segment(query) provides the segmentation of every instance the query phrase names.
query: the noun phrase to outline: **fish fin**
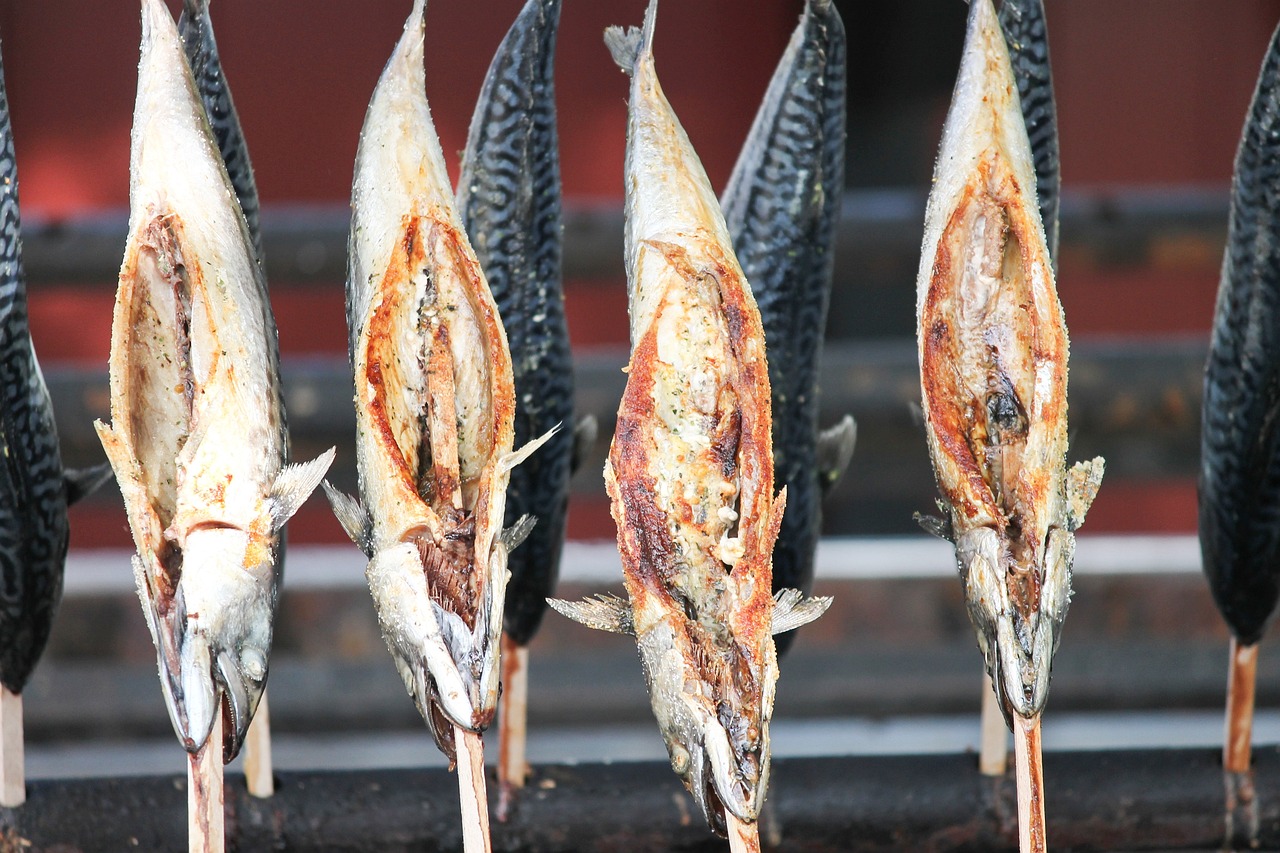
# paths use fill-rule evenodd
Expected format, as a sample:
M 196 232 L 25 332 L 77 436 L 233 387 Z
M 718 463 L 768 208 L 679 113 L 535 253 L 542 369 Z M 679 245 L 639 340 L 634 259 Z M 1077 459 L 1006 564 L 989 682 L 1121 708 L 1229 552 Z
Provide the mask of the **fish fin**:
M 1069 469 L 1067 476 L 1067 522 L 1068 530 L 1073 532 L 1083 525 L 1086 515 L 1098 492 L 1105 470 L 1105 460 L 1099 456 L 1091 460 L 1078 462 Z
M 548 604 L 559 613 L 590 628 L 635 636 L 635 630 L 633 616 L 629 601 L 612 594 L 603 594 L 589 597 L 577 602 L 573 602 L 552 598 L 547 599 Z
M 847 413 L 837 424 L 819 432 L 817 444 L 817 463 L 820 487 L 824 495 L 830 492 L 839 481 L 849 465 L 855 449 L 857 434 L 856 421 Z
M 340 491 L 325 480 L 322 485 L 335 515 L 340 524 L 348 535 L 367 556 L 372 557 L 372 524 L 370 516 L 362 507 L 357 499 Z
M 597 418 L 592 414 L 586 414 L 577 420 L 574 427 L 570 467 L 571 475 L 579 469 L 587 460 L 598 438 L 599 427 Z
M 774 597 L 771 634 L 776 635 L 798 628 L 815 620 L 826 612 L 834 600 L 829 596 L 815 596 L 806 598 L 803 592 L 797 589 L 782 589 Z
M 650 0 L 645 16 L 643 28 L 611 26 L 607 28 L 604 35 L 605 43 L 615 62 L 626 73 L 631 74 L 643 56 L 652 54 L 652 44 L 654 24 L 656 16 L 657 0 Z
M 504 455 L 499 463 L 499 468 L 506 471 L 512 470 L 527 459 L 560 430 L 562 424 L 557 424 L 542 435 L 528 442 L 520 448 Z
M 334 459 L 336 448 L 331 448 L 309 462 L 287 465 L 277 474 L 269 496 L 274 532 L 278 532 L 315 490 L 328 470 Z
M 912 514 L 915 521 L 926 533 L 948 542 L 954 542 L 954 535 L 950 521 L 943 517 L 927 515 L 917 512 Z
M 537 522 L 537 518 L 530 514 L 524 514 L 513 525 L 502 530 L 499 536 L 499 540 L 509 553 L 524 541 L 533 530 Z
M 113 477 L 113 469 L 109 461 L 88 468 L 76 469 L 68 469 L 64 471 L 64 487 L 68 505 L 73 504 L 92 493 Z

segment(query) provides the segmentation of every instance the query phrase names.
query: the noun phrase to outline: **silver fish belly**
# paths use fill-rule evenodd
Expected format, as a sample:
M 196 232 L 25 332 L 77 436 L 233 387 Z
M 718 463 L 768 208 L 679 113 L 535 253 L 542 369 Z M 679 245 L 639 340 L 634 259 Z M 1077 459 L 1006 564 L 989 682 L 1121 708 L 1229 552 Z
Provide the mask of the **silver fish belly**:
M 1075 533 L 1096 493 L 1104 469 L 1100 458 L 1067 470 L 1067 333 L 1035 196 L 1036 178 L 1008 53 L 990 0 L 973 0 L 960 73 L 945 126 L 927 213 L 918 284 L 918 343 L 928 443 L 947 518 L 934 528 L 953 540 L 969 612 L 1006 717 L 1038 715 L 1046 700 L 1052 659 L 1069 601 Z
M 285 466 L 285 438 L 273 321 L 247 229 L 207 123 L 172 18 L 159 0 L 143 0 L 143 39 L 131 153 L 130 227 L 114 310 L 110 364 L 111 424 L 95 423 L 120 485 L 137 551 L 133 566 L 143 609 L 157 649 L 162 685 L 174 727 L 187 750 L 196 751 L 206 743 L 216 713 L 228 715 L 223 756 L 229 761 L 239 749 L 266 680 L 277 591 L 276 553 L 280 529 L 316 486 L 332 459 L 332 450 L 304 466 Z

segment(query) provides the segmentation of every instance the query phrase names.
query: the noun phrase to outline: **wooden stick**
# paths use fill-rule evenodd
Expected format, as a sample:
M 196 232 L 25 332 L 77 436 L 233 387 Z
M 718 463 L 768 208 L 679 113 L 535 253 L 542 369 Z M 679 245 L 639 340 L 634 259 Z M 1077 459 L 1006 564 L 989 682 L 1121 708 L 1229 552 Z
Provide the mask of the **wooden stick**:
M 742 822 L 730 810 L 725 810 L 726 825 L 729 843 L 731 853 L 760 853 L 761 849 L 759 839 L 757 822 L 753 821 L 749 823 Z
M 265 688 L 248 730 L 244 746 L 244 771 L 248 793 L 252 796 L 260 798 L 270 798 L 274 793 L 273 769 L 268 699 Z
M 0 806 L 11 808 L 25 804 L 25 769 L 22 695 L 13 693 L 0 685 Z
M 1038 715 L 1030 719 L 1014 716 L 1014 727 L 1015 765 L 1019 814 L 1019 853 L 1046 853 L 1045 814 L 1040 734 L 1040 719 Z
M 189 853 L 222 853 L 225 847 L 224 824 L 223 753 L 223 728 L 222 713 L 215 713 L 213 728 L 205 745 L 194 754 L 188 753 L 188 783 Z
M 505 821 L 517 790 L 525 786 L 527 774 L 526 750 L 527 740 L 528 646 L 518 646 L 505 632 L 502 636 L 501 661 L 501 678 L 503 689 L 499 720 L 498 775 L 500 790 L 498 817 L 500 821 Z
M 1230 641 L 1227 708 L 1223 758 L 1224 769 L 1231 772 L 1244 773 L 1249 770 L 1251 762 L 1251 740 L 1254 711 L 1258 645 L 1241 645 L 1233 635 Z
M 990 776 L 1004 776 L 1007 770 L 1009 732 L 992 683 L 990 675 L 984 672 L 981 712 L 979 767 L 981 773 Z
M 483 741 L 480 734 L 455 725 L 455 740 L 463 829 L 464 853 L 491 853 L 487 795 L 484 771 Z

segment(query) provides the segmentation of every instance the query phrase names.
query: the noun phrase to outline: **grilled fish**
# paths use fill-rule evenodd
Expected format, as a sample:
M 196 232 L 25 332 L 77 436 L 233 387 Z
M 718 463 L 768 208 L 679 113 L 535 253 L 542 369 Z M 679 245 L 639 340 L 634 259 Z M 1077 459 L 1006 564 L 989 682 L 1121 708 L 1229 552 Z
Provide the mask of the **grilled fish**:
M 721 200 L 734 250 L 757 303 L 765 335 L 772 399 L 774 480 L 787 489 L 787 507 L 773 552 L 773 589 L 812 590 L 815 552 L 822 523 L 821 496 L 840 478 L 852 455 L 857 430 L 851 417 L 820 433 L 818 373 L 832 280 L 835 238 L 844 181 L 846 32 L 838 12 L 831 0 L 810 0 L 776 70 Z M 785 652 L 795 636 L 791 631 L 774 638 L 779 656 Z
M 97 488 L 111 473 L 107 466 L 79 471 L 63 471 L 52 406 L 30 335 L 21 249 L 17 170 L 6 90 L 0 64 L 0 399 L 0 655 L 0 682 L 9 692 L 20 695 L 46 644 L 60 598 L 69 534 L 66 506 Z
M 131 150 L 130 226 L 114 312 L 110 364 L 112 424 L 95 423 L 121 488 L 137 552 L 132 564 L 144 613 L 157 650 L 162 687 L 176 732 L 188 751 L 197 752 L 207 741 L 216 713 L 227 717 L 223 754 L 228 761 L 238 752 L 266 681 L 278 579 L 277 544 L 281 528 L 316 487 L 333 458 L 332 450 L 306 465 L 286 466 L 284 417 L 279 386 L 276 331 L 247 228 L 211 133 L 171 16 L 159 0 L 142 0 L 142 53 Z
M 751 290 L 733 253 L 723 216 L 701 165 L 658 83 L 652 50 L 656 3 L 650 2 L 642 31 L 611 28 L 605 38 L 618 64 L 631 75 L 626 177 L 626 251 L 632 346 L 628 379 L 605 472 L 630 602 L 604 597 L 579 603 L 551 602 L 560 612 L 592 627 L 631 633 L 636 637 L 652 705 L 672 763 L 714 829 L 726 832 L 726 810 L 746 824 L 756 820 L 770 773 L 769 728 L 778 671 L 772 635 L 820 616 L 830 599 L 803 599 L 797 590 L 771 595 L 771 557 L 786 498 L 774 498 L 769 386 L 763 331 Z
M 946 517 L 932 528 L 953 541 L 969 612 L 1006 718 L 1037 716 L 1046 700 L 1052 658 L 1069 601 L 1075 533 L 1096 493 L 1104 469 L 1101 458 L 1065 469 L 1068 339 L 1034 191 L 1036 178 L 1008 52 L 990 0 L 973 0 L 959 76 L 944 131 L 927 212 L 918 285 L 919 355 L 928 443 Z
M 1247 647 L 1260 641 L 1280 599 L 1280 544 L 1276 537 L 1275 517 L 1280 510 L 1280 452 L 1280 329 L 1277 325 L 1277 298 L 1280 294 L 1280 143 L 1280 28 L 1269 44 L 1236 158 L 1228 236 L 1205 375 L 1199 501 L 1199 527 L 1204 570 L 1217 605 L 1238 641 Z
M 571 356 L 562 289 L 562 215 L 553 69 L 561 0 L 528 0 L 498 49 L 488 71 L 473 115 L 458 186 L 457 209 L 499 312 L 511 352 L 515 400 L 514 443 L 518 447 L 572 419 L 574 399 Z M 522 516 L 536 513 L 538 520 L 522 547 L 510 555 L 503 629 L 516 645 L 526 646 L 537 631 L 556 582 L 567 517 L 568 489 L 577 431 L 560 430 L 533 457 L 512 472 L 507 491 L 505 523 L 514 526 Z
M 999 11 L 999 20 L 1009 53 L 1019 94 L 1020 105 L 1029 138 L 1036 177 L 1036 195 L 1049 255 L 1056 268 L 1059 236 L 1060 165 L 1055 103 L 1048 46 L 1046 18 L 1043 0 L 1002 0 Z
M 363 506 L 326 485 L 336 516 L 369 558 L 366 574 L 386 643 L 409 692 L 444 754 L 455 759 L 454 726 L 479 733 L 492 722 L 498 694 L 498 653 L 507 576 L 507 554 L 528 530 L 528 521 L 504 532 L 505 494 L 511 470 L 537 446 L 536 441 L 512 453 L 514 400 L 509 349 L 492 295 L 460 221 L 426 99 L 423 60 L 423 0 L 416 0 L 402 35 L 376 86 L 365 121 L 356 160 L 347 288 L 347 309 L 356 392 L 357 460 Z

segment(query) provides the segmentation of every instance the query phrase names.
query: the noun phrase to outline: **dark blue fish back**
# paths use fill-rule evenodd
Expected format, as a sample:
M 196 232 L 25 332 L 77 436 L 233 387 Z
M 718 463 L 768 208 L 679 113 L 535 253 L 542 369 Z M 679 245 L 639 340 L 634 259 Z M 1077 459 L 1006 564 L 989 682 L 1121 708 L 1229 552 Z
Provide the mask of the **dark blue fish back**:
M 0 70 L 0 241 L 0 394 L 4 395 L 0 412 L 0 618 L 0 681 L 11 692 L 20 693 L 44 648 L 61 595 L 68 534 L 65 491 L 55 423 L 50 399 L 37 363 L 28 328 L 27 305 L 21 254 L 17 172 L 7 96 Z
M 519 645 L 527 644 L 538 628 L 556 582 L 565 531 L 573 434 L 572 365 L 562 291 L 562 217 L 553 69 L 560 0 L 529 0 L 499 47 L 488 72 L 471 124 L 458 190 L 460 215 L 499 309 L 511 350 L 515 393 L 515 445 L 519 447 L 560 423 L 560 431 L 528 460 L 513 470 L 507 495 L 506 525 L 528 513 L 539 519 L 526 541 L 512 552 L 504 620 L 505 632 Z
M 844 182 L 846 44 L 843 24 L 833 3 L 811 0 L 801 22 L 802 44 L 790 63 L 779 66 L 770 85 L 769 99 L 756 120 L 725 193 L 723 207 L 736 254 L 754 294 L 764 327 L 772 393 L 775 487 L 787 486 L 787 505 L 773 556 L 773 588 L 812 589 L 815 550 L 821 527 L 821 494 L 816 454 L 818 429 L 818 372 L 832 280 L 834 240 Z M 779 652 L 786 651 L 794 631 L 777 638 Z
M 1236 157 L 1228 237 L 1205 376 L 1202 420 L 1199 525 L 1203 564 L 1214 598 L 1234 634 L 1246 645 L 1260 640 L 1280 595 L 1280 442 L 1277 429 L 1280 412 L 1280 28 L 1270 42 Z
M 1037 181 L 1037 198 L 1050 256 L 1055 265 L 1057 260 L 1060 184 L 1059 146 L 1047 34 L 1047 27 L 1043 0 L 1004 0 L 999 11 L 999 19 L 1009 49 L 1024 119 L 1031 145 Z

